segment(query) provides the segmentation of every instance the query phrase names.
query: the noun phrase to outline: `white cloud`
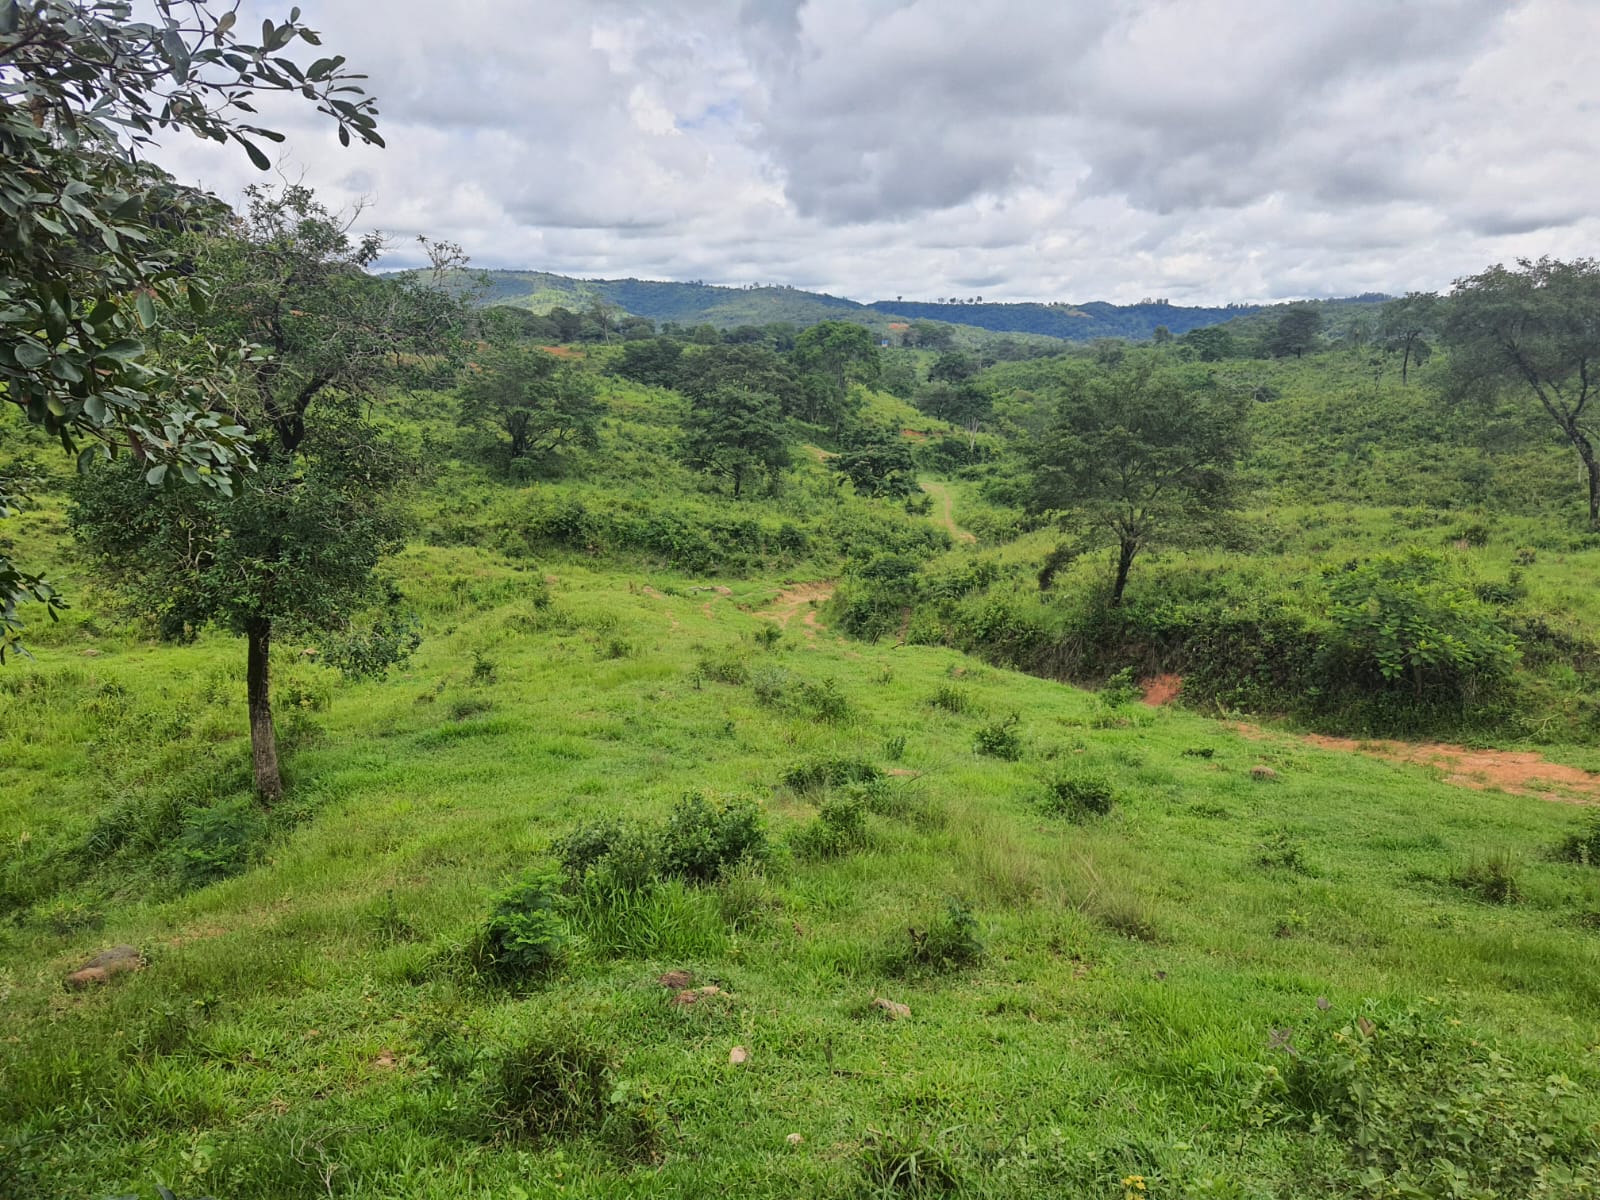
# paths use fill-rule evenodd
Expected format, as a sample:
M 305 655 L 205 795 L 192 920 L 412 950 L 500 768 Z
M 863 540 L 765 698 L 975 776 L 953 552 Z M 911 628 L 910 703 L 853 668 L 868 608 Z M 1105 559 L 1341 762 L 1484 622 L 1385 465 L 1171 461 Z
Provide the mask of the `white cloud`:
M 1593 253 L 1600 231 L 1592 200 L 1600 172 L 1600 7 L 1589 0 L 1342 0 L 1340 4 L 1286 5 L 1277 0 L 1130 0 L 1104 5 L 1040 4 L 1027 0 L 552 0 L 534 7 L 497 0 L 461 0 L 447 11 L 420 0 L 390 0 L 380 11 L 345 0 L 302 3 L 330 49 L 370 76 L 389 150 L 344 149 L 304 105 L 269 105 L 268 117 L 289 134 L 289 167 L 338 204 L 369 198 L 368 220 L 395 235 L 398 253 L 417 232 L 461 242 L 480 265 L 721 282 L 782 281 L 866 299 L 982 294 L 991 299 L 1131 300 L 1152 294 L 1195 303 L 1445 286 L 1455 276 L 1520 255 Z M 165 152 L 170 168 L 233 197 L 254 175 L 237 153 L 187 142 Z M 248 0 L 245 19 L 277 8 Z

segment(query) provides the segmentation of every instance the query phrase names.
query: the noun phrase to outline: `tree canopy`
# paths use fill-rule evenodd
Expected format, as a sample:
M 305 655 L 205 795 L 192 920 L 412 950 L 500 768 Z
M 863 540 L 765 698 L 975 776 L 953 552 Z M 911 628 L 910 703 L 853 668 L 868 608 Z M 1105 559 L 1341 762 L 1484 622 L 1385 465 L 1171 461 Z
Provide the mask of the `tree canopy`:
M 1600 464 L 1593 445 L 1597 393 L 1600 389 L 1600 263 L 1590 258 L 1564 262 L 1543 257 L 1537 261 L 1520 260 L 1514 270 L 1501 265 L 1455 282 L 1443 331 L 1452 355 L 1451 369 L 1460 391 L 1508 388 L 1537 403 L 1577 453 L 1583 469 L 1588 495 L 1588 516 L 1591 527 L 1600 528 Z
M 206 215 L 209 200 L 179 188 L 145 161 L 145 153 L 160 131 L 187 132 L 215 142 L 234 141 L 263 170 L 271 165 L 258 143 L 281 141 L 283 135 L 254 123 L 252 99 L 272 91 L 304 97 L 334 122 L 341 140 L 380 144 L 374 105 L 336 54 L 300 66 L 293 55 L 295 43 L 316 48 L 321 39 L 293 13 L 287 22 L 264 21 L 258 41 L 246 41 L 231 8 L 216 13 L 205 0 L 152 0 L 153 21 L 132 21 L 129 5 L 115 0 L 6 0 L 0 8 L 0 260 L 0 396 L 74 452 L 127 450 L 152 469 L 227 490 L 247 452 L 242 430 L 218 409 L 239 356 L 236 346 L 191 347 L 188 371 L 150 361 L 145 346 L 163 308 L 182 304 L 205 310 L 209 291 L 203 279 L 185 273 L 163 234 Z M 25 599 L 55 600 L 47 584 L 0 553 L 0 658 L 18 643 L 17 605 Z M 15 509 L 23 489 L 0 480 L 0 516 Z
M 1233 505 L 1236 491 L 1236 465 L 1246 446 L 1247 398 L 1205 379 L 1196 379 L 1138 356 L 1114 369 L 1087 373 L 1070 382 L 1052 424 L 1028 454 L 1033 476 L 1028 502 L 1034 513 L 1062 515 L 1115 542 L 1119 552 L 1110 602 L 1120 604 L 1135 555 L 1153 542 L 1181 543 L 1192 539 Z

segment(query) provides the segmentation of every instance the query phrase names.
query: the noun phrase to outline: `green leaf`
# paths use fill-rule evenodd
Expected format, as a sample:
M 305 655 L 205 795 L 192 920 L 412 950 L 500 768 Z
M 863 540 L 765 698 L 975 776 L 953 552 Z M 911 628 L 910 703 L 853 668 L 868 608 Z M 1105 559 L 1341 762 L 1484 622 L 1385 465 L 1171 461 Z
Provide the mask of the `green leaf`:
M 155 485 L 159 485 L 164 479 L 168 470 L 167 464 L 162 463 L 154 466 L 147 471 L 145 477 L 148 484 Z
M 97 395 L 91 395 L 84 401 L 84 412 L 92 422 L 98 425 L 105 425 L 107 417 L 107 411 L 103 398 Z
M 271 165 L 270 161 L 263 151 L 245 138 L 235 134 L 235 140 L 244 147 L 252 163 L 260 170 L 265 171 L 270 169 Z
M 19 365 L 24 368 L 30 369 L 39 367 L 49 360 L 50 356 L 49 351 L 37 342 L 32 340 L 25 340 L 15 344 L 14 355 Z
M 141 323 L 147 328 L 154 327 L 157 319 L 154 305 L 149 294 L 141 291 L 136 297 L 135 304 Z

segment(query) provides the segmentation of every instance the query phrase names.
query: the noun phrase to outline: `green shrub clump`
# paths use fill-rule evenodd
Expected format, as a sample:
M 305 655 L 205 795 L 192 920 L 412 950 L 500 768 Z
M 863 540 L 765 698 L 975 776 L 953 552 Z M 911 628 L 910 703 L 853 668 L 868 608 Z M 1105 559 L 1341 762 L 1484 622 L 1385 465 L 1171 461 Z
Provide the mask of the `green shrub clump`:
M 817 792 L 832 786 L 842 786 L 852 784 L 875 784 L 883 778 L 883 772 L 873 764 L 859 759 L 837 757 L 810 759 L 790 767 L 782 777 L 782 782 L 796 792 Z
M 1075 821 L 1109 814 L 1115 806 L 1117 794 L 1112 780 L 1102 772 L 1075 769 L 1071 770 L 1057 770 L 1046 778 L 1040 806 L 1047 815 L 1066 817 Z
M 1570 834 L 1557 846 L 1555 856 L 1560 861 L 1600 867 L 1600 813 L 1591 813 L 1581 829 Z
M 487 965 L 496 972 L 508 975 L 526 975 L 544 973 L 558 965 L 564 955 L 569 938 L 560 914 L 561 877 L 551 870 L 536 870 L 528 873 L 495 898 L 483 932 L 483 948 Z
M 264 834 L 264 823 L 254 803 L 247 797 L 192 810 L 185 818 L 173 848 L 173 860 L 179 883 L 185 889 L 199 888 L 240 873 L 248 867 Z
M 769 848 L 760 809 L 753 801 L 737 799 L 716 803 L 695 792 L 683 796 L 663 823 L 652 825 L 611 820 L 579 827 L 557 841 L 552 848 L 565 873 L 571 891 L 588 885 L 606 891 L 645 891 L 664 879 L 678 879 L 691 884 L 711 884 L 738 863 L 765 861 Z
M 1022 740 L 1020 730 L 1020 717 L 1014 712 L 1002 719 L 980 727 L 975 735 L 974 748 L 979 755 L 998 758 L 1007 761 L 1018 761 L 1022 756 Z
M 840 857 L 865 846 L 868 839 L 866 819 L 867 805 L 861 796 L 853 794 L 827 798 L 820 804 L 817 820 L 796 833 L 793 840 L 794 852 L 802 858 L 823 859 Z
M 910 948 L 905 960 L 908 966 L 929 968 L 938 970 L 974 966 L 982 961 L 985 951 L 977 919 L 968 906 L 959 899 L 948 899 L 942 914 L 927 925 L 926 929 L 909 928 Z

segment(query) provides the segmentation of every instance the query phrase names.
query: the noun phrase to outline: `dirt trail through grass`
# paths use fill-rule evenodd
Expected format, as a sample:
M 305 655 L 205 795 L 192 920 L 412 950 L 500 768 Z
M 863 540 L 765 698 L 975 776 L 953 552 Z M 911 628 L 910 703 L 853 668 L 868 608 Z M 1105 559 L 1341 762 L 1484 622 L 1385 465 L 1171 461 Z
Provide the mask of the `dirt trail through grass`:
M 940 522 L 957 542 L 969 544 L 975 543 L 977 539 L 972 533 L 961 528 L 955 523 L 953 515 L 953 498 L 946 484 L 923 480 L 919 486 L 941 506 Z
M 1295 734 L 1293 739 L 1322 749 L 1358 753 L 1392 762 L 1430 766 L 1440 771 L 1443 782 L 1479 790 L 1494 790 L 1558 802 L 1589 805 L 1600 804 L 1600 776 L 1576 767 L 1548 761 L 1535 752 L 1477 749 L 1449 743 L 1415 743 L 1387 740 L 1361 740 L 1316 734 Z M 1233 727 L 1248 738 L 1265 738 L 1272 735 L 1258 727 L 1242 724 Z
M 802 621 L 807 641 L 814 641 L 820 626 L 815 605 L 823 604 L 832 597 L 836 586 L 833 581 L 816 581 L 792 586 L 780 592 L 769 606 L 761 610 L 757 615 L 773 620 L 783 629 L 787 629 L 790 622 L 802 609 L 806 610 Z

